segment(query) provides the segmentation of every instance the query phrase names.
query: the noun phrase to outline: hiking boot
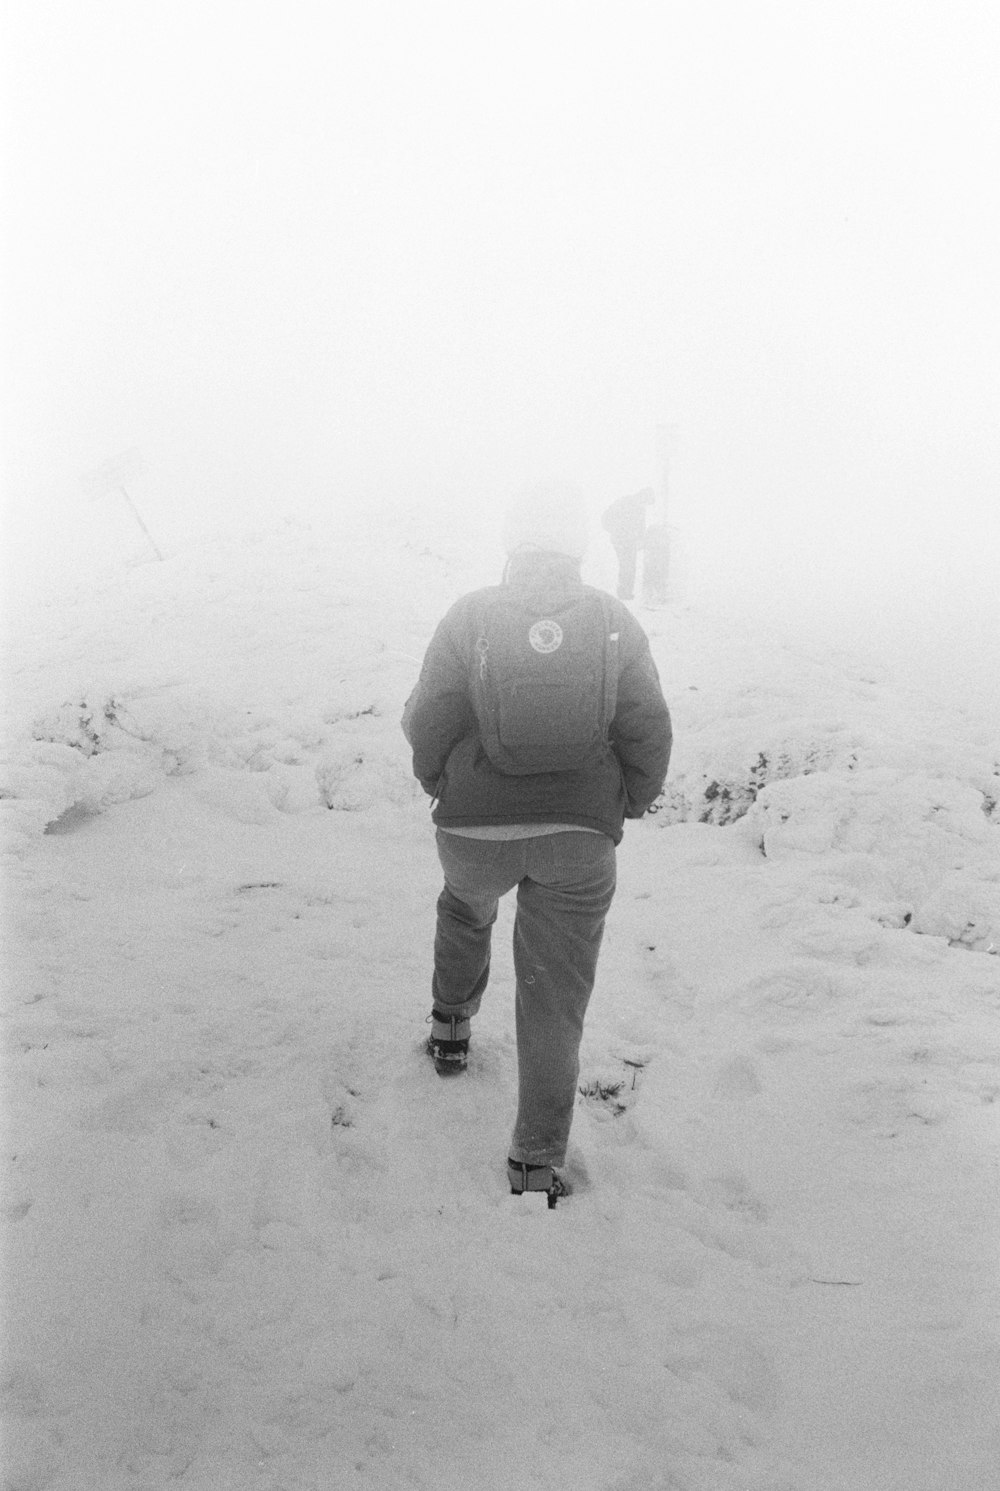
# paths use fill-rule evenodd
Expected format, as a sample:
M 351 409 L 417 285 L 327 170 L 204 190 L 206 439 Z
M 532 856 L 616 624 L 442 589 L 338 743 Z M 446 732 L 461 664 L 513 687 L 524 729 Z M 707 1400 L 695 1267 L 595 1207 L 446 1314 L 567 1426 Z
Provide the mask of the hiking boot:
M 512 1194 L 519 1195 L 529 1192 L 546 1192 L 549 1209 L 554 1209 L 559 1199 L 570 1194 L 568 1186 L 550 1165 L 531 1165 L 508 1158 L 508 1176 Z
M 432 1028 L 427 1044 L 427 1049 L 433 1060 L 438 1074 L 444 1076 L 459 1074 L 467 1068 L 471 1023 L 468 1018 L 447 1014 L 435 1009 L 430 1017 Z

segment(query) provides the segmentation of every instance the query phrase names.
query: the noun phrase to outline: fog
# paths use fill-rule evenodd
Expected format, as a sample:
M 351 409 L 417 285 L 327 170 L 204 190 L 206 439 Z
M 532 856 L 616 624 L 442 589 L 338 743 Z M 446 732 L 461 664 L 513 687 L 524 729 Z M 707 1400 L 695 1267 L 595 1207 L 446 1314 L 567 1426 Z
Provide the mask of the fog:
M 5 8 L 4 495 L 9 587 L 86 577 L 125 514 L 81 487 L 81 475 L 131 449 L 143 455 L 135 495 L 162 544 L 292 510 L 336 517 L 339 510 L 495 511 L 521 483 L 553 476 L 577 481 L 593 508 L 669 473 L 666 515 L 677 532 L 690 594 L 793 620 L 803 633 L 913 656 L 940 682 L 987 695 L 1000 689 L 1000 615 L 997 610 L 1000 365 L 1000 109 L 994 77 L 1000 27 L 996 9 L 970 0 L 689 5 L 510 0 L 503 6 L 450 3 L 114 3 L 110 0 L 15 0 Z

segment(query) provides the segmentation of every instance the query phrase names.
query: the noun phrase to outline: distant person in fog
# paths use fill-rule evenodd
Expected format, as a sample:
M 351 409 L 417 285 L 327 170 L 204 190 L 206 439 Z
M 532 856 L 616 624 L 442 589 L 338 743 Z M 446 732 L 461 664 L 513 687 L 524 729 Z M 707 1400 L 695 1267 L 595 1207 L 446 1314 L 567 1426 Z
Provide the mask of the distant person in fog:
M 619 569 L 616 595 L 621 601 L 634 600 L 638 551 L 642 546 L 646 528 L 647 510 L 655 500 L 654 488 L 648 487 L 615 500 L 602 514 L 602 525 L 608 533 L 617 556 Z

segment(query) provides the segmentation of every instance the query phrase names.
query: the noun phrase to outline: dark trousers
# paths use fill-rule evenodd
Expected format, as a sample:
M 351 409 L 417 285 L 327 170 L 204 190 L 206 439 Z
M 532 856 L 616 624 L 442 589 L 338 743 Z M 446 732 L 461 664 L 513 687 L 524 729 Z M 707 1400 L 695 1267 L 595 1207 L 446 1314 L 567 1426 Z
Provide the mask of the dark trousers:
M 437 846 L 446 882 L 437 904 L 433 986 L 434 1008 L 468 1018 L 477 1014 L 489 977 L 491 938 L 501 896 L 518 887 L 513 945 L 516 986 L 515 1018 L 518 1060 L 518 1107 L 509 1156 L 519 1163 L 559 1165 L 564 1162 L 575 1102 L 584 1019 L 593 986 L 606 915 L 616 888 L 615 844 L 605 834 L 562 832 L 526 839 L 503 841 L 473 839 L 438 831 Z
M 612 541 L 618 560 L 618 572 L 617 595 L 620 600 L 630 600 L 634 598 L 635 591 L 639 543 L 637 539 L 617 539 Z

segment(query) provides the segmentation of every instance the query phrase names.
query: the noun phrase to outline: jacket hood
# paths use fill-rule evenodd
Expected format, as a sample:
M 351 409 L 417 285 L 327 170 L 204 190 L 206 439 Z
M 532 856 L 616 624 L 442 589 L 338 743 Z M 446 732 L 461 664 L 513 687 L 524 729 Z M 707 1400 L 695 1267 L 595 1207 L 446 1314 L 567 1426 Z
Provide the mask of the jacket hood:
M 527 608 L 540 614 L 556 610 L 576 599 L 583 591 L 579 561 L 554 552 L 533 550 L 517 552 L 510 558 L 503 582 Z

